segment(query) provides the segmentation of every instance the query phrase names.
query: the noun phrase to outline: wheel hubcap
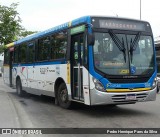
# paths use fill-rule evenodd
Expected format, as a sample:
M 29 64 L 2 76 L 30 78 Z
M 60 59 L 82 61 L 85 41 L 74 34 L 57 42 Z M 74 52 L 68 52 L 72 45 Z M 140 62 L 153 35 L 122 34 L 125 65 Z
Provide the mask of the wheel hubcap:
M 67 103 L 68 98 L 67 94 L 67 90 L 65 89 L 63 90 L 62 90 L 60 95 L 61 101 L 65 103 L 66 101 Z

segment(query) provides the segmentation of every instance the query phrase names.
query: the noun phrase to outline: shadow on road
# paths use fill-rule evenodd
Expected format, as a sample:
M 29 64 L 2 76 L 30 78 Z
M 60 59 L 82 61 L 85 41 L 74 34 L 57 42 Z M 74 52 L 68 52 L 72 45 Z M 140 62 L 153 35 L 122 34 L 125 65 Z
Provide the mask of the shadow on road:
M 116 117 L 117 115 L 120 116 L 135 116 L 152 115 L 144 110 L 138 109 L 137 110 L 138 105 L 137 107 L 133 106 L 138 104 L 117 105 L 117 106 L 108 105 L 94 106 L 89 106 L 82 104 L 74 102 L 73 108 L 69 110 L 63 109 L 54 104 L 54 98 L 46 96 L 38 96 L 30 94 L 27 94 L 26 97 L 18 97 L 16 93 L 17 92 L 8 92 L 9 94 L 13 96 L 17 99 L 18 99 L 21 104 L 25 106 L 28 106 L 27 101 L 31 101 L 36 103 L 40 103 L 42 105 L 46 105 L 51 108 L 51 111 L 55 110 L 55 109 L 63 111 L 65 113 L 77 113 L 91 117 Z

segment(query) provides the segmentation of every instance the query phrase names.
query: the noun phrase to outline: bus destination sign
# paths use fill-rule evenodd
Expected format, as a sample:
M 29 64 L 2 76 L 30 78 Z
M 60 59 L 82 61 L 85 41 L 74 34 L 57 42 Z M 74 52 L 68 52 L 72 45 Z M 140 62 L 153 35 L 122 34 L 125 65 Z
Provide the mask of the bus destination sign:
M 125 20 L 120 20 L 109 19 L 105 20 L 99 20 L 100 29 L 101 28 L 115 29 L 130 30 L 145 31 L 145 24 L 140 22 L 131 21 Z

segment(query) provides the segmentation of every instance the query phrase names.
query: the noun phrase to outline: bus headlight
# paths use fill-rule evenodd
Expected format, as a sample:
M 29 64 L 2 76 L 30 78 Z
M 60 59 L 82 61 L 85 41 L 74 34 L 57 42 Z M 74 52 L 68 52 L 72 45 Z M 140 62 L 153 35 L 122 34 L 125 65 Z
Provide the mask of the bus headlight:
M 153 84 L 152 85 L 152 89 L 154 89 L 157 85 L 157 79 L 155 77 Z
M 92 78 L 93 81 L 95 85 L 95 87 L 97 90 L 105 92 L 106 90 L 104 88 L 102 83 L 98 80 L 94 78 Z

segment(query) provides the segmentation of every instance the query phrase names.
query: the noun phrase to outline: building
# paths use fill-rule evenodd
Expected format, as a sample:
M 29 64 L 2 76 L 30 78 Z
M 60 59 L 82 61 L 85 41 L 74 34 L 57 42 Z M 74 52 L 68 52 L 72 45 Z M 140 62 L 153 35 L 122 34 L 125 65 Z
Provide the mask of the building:
M 157 64 L 157 68 L 158 76 L 160 76 L 160 36 L 159 36 L 155 38 L 155 42 L 156 52 Z

